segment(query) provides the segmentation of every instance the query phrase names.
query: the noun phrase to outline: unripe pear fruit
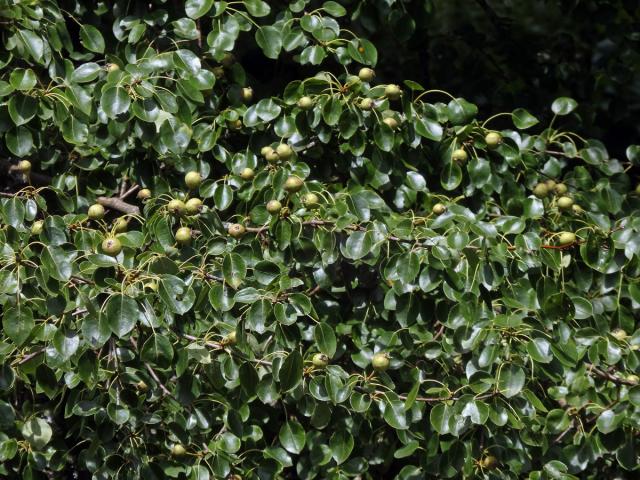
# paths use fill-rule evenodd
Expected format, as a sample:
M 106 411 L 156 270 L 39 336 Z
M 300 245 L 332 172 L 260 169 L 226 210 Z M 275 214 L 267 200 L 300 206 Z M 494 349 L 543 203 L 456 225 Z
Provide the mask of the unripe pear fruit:
M 244 180 L 248 181 L 253 179 L 255 175 L 255 174 L 254 170 L 248 167 L 245 167 L 240 173 L 240 177 Z
M 492 470 L 498 467 L 498 461 L 495 456 L 489 455 L 482 459 L 480 463 L 483 469 Z
M 302 202 L 305 206 L 309 208 L 313 208 L 319 206 L 320 200 L 317 194 L 310 192 L 305 194 L 302 198 Z
M 122 247 L 121 243 L 117 238 L 113 237 L 108 237 L 104 239 L 101 246 L 104 253 L 110 256 L 116 256 L 122 251 Z
M 28 160 L 20 160 L 22 161 L 18 162 L 17 167 L 18 171 L 26 175 L 30 173 L 32 166 L 31 162 Z
M 541 198 L 545 198 L 548 196 L 549 190 L 548 186 L 544 183 L 539 183 L 534 187 L 533 192 L 533 194 L 538 198 L 543 199 Z
M 103 216 L 105 215 L 105 211 L 104 207 L 100 204 L 94 204 L 89 207 L 88 212 L 87 214 L 90 219 L 95 220 L 100 220 L 105 217 Z
M 440 215 L 444 213 L 446 211 L 446 207 L 444 204 L 440 203 L 436 203 L 432 208 L 432 212 L 436 215 Z
M 626 380 L 631 383 L 636 384 L 638 384 L 640 381 L 640 377 L 637 377 L 639 376 L 634 374 L 630 374 L 626 376 Z
M 37 220 L 32 224 L 31 229 L 31 234 L 34 235 L 39 235 L 43 230 L 43 224 L 44 224 L 43 220 Z
M 147 289 L 156 292 L 158 291 L 159 287 L 158 283 L 155 281 L 151 281 L 144 284 L 144 289 Z
M 186 212 L 190 215 L 194 215 L 199 213 L 202 209 L 203 203 L 201 199 L 197 198 L 192 198 L 187 201 L 185 205 L 186 209 Z
M 359 105 L 358 105 L 360 109 L 365 110 L 371 110 L 373 107 L 374 103 L 373 99 L 369 98 L 364 98 L 360 100 Z
M 299 107 L 304 110 L 309 110 L 313 108 L 314 104 L 314 102 L 312 98 L 308 96 L 304 96 L 299 99 L 297 103 L 298 107 Z
M 269 214 L 275 215 L 278 214 L 281 210 L 282 209 L 282 205 L 280 201 L 276 200 L 271 200 L 266 204 L 266 208 Z
M 370 82 L 374 79 L 375 75 L 375 74 L 374 70 L 370 68 L 364 67 L 365 68 L 361 68 L 358 74 L 359 79 L 364 82 Z
M 184 455 L 185 455 L 186 451 L 185 447 L 181 444 L 174 444 L 171 448 L 171 455 L 176 457 L 180 457 Z
M 398 126 L 399 125 L 397 120 L 395 118 L 391 117 L 387 117 L 383 119 L 383 123 L 384 123 L 388 126 L 393 130 L 395 130 Z
M 137 382 L 136 387 L 139 391 L 144 392 L 145 392 L 148 390 L 148 386 L 143 380 L 139 380 L 141 381 Z
M 241 97 L 244 102 L 250 102 L 253 98 L 253 91 L 251 87 L 243 87 L 241 91 Z
M 236 61 L 235 57 L 231 52 L 227 52 L 222 59 L 221 62 L 222 65 L 227 68 L 231 67 Z
M 555 194 L 561 196 L 567 193 L 568 189 L 566 185 L 562 183 L 557 183 L 554 188 L 554 190 Z
M 240 238 L 245 234 L 246 230 L 246 229 L 243 225 L 239 224 L 231 224 L 228 228 L 228 234 L 234 238 Z
M 301 190 L 305 182 L 298 176 L 292 175 L 287 178 L 284 185 L 284 189 L 289 192 L 297 192 Z
M 466 151 L 464 149 L 460 148 L 461 149 L 457 149 L 452 152 L 452 160 L 455 162 L 460 163 L 464 163 L 468 159 L 468 155 Z
M 489 132 L 485 137 L 485 144 L 486 142 L 488 148 L 493 149 L 497 148 L 502 142 L 503 140 L 501 134 L 497 132 Z
M 574 233 L 570 232 L 561 232 L 558 238 L 558 241 L 559 245 L 564 246 L 570 245 L 576 242 L 576 236 Z
M 573 204 L 572 207 L 573 214 L 580 215 L 585 212 L 584 211 L 583 209 L 580 205 L 576 204 Z
M 167 209 L 173 214 L 178 215 L 182 215 L 184 214 L 186 210 L 186 206 L 184 202 L 178 199 L 174 199 L 170 201 L 169 201 L 167 205 Z
M 271 149 L 272 150 L 265 155 L 265 159 L 270 163 L 275 163 L 279 161 L 280 157 L 276 151 L 277 150 Z
M 287 144 L 279 144 L 276 149 L 276 152 L 278 156 L 281 160 L 286 161 L 292 157 L 293 153 L 293 151 L 291 147 Z
M 193 171 L 189 171 L 185 176 L 185 183 L 187 187 L 191 190 L 193 190 L 199 187 L 201 183 L 202 179 L 202 178 L 199 172 Z
M 181 245 L 188 245 L 191 241 L 192 236 L 192 232 L 190 228 L 186 227 L 181 227 L 176 231 L 175 238 L 177 243 Z
M 140 190 L 139 190 L 136 196 L 138 200 L 145 200 L 151 197 L 151 192 L 149 189 L 145 188 L 144 188 Z
M 373 357 L 371 363 L 374 370 L 382 372 L 387 370 L 389 366 L 390 362 L 388 354 L 384 353 L 376 353 Z
M 260 152 L 263 157 L 266 157 L 269 153 L 274 151 L 274 149 L 270 146 L 267 145 L 262 147 Z
M 385 87 L 384 93 L 386 97 L 390 100 L 397 100 L 401 97 L 402 91 L 398 85 L 392 84 L 390 84 Z
M 236 331 L 233 331 L 226 335 L 224 342 L 225 343 L 228 345 L 235 345 L 237 342 L 237 335 Z
M 549 190 L 553 190 L 555 188 L 556 184 L 555 180 L 551 179 L 549 179 L 545 181 L 545 183 L 547 186 Z
M 114 231 L 117 233 L 123 233 L 127 231 L 128 227 L 128 220 L 123 217 L 119 217 L 114 223 Z
M 229 128 L 233 130 L 239 130 L 242 128 L 243 124 L 242 125 L 242 120 L 238 119 L 234 120 L 232 120 L 228 122 Z
M 329 357 L 326 355 L 322 353 L 317 353 L 313 356 L 312 361 L 312 363 L 314 367 L 321 369 L 325 368 L 328 365 L 329 361 Z
M 115 63 L 110 63 L 106 65 L 106 68 L 108 72 L 112 72 L 116 71 L 120 69 L 119 65 Z
M 557 205 L 560 210 L 566 210 L 571 209 L 574 203 L 573 198 L 565 196 L 561 196 L 557 201 Z
M 618 340 L 619 341 L 624 341 L 628 336 L 627 332 L 623 329 L 619 328 L 611 332 L 612 336 Z

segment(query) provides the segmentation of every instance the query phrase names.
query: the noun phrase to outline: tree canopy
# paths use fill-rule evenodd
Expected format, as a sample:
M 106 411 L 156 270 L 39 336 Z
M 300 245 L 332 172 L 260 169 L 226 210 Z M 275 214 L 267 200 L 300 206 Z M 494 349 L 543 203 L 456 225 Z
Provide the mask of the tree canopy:
M 587 134 L 605 132 L 597 123 L 614 95 L 600 84 L 564 83 L 547 103 L 542 84 L 521 104 L 500 111 L 524 85 L 496 75 L 497 90 L 483 96 L 481 86 L 461 97 L 463 78 L 484 86 L 486 78 L 469 78 L 455 58 L 473 58 L 472 42 L 451 45 L 450 93 L 424 76 L 416 42 L 439 37 L 421 18 L 447 25 L 449 12 L 475 22 L 480 11 L 497 29 L 483 62 L 501 58 L 500 38 L 530 39 L 491 2 L 479 1 L 466 11 L 434 1 L 125 1 L 89 3 L 48 0 L 39 2 L 0 2 L 0 26 L 4 48 L 0 56 L 0 228 L 0 475 L 11 479 L 353 479 L 494 478 L 567 479 L 631 478 L 637 473 L 640 420 L 640 225 L 639 146 L 618 138 L 613 149 Z M 625 55 L 602 70 L 610 86 L 637 72 L 627 3 L 611 1 L 599 8 L 619 15 L 595 17 L 599 25 L 622 25 L 612 41 Z M 503 67 L 524 78 L 527 69 L 507 54 Z M 566 56 L 579 64 L 586 41 L 574 35 L 578 51 Z M 572 63 L 549 61 L 557 73 Z M 633 131 L 628 111 L 618 119 Z M 632 87 L 619 97 L 635 99 Z M 438 49 L 428 44 L 429 62 Z

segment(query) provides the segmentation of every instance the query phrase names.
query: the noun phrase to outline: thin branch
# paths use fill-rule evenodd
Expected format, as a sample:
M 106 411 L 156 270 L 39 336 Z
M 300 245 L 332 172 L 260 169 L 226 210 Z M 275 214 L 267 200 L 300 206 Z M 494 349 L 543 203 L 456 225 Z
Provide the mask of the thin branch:
M 118 198 L 98 197 L 96 201 L 105 207 L 128 214 L 139 215 L 140 211 L 139 207 L 129 204 Z

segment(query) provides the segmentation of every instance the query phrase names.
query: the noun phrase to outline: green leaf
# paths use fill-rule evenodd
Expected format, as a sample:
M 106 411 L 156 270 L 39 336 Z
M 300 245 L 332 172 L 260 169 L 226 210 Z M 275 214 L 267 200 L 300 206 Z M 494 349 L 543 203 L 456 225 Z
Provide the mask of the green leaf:
M 372 245 L 372 238 L 368 231 L 357 231 L 350 234 L 343 246 L 340 246 L 344 256 L 351 259 L 359 259 L 370 253 Z
M 511 114 L 514 125 L 519 129 L 527 129 L 539 123 L 539 120 L 528 112 L 528 111 L 522 108 L 516 108 Z
M 278 437 L 283 448 L 289 452 L 295 454 L 299 454 L 303 449 L 305 445 L 306 439 L 305 431 L 301 424 L 295 420 L 290 420 L 285 422 L 280 429 Z
M 250 15 L 254 17 L 263 17 L 268 15 L 271 10 L 267 2 L 260 0 L 243 0 L 245 7 Z
M 511 398 L 518 394 L 521 391 L 525 384 L 525 374 L 522 368 L 515 365 L 507 365 L 499 371 L 499 375 L 496 380 L 498 388 L 501 394 L 507 398 Z
M 6 145 L 10 152 L 17 157 L 25 157 L 32 151 L 33 145 L 33 138 L 31 132 L 25 127 L 21 126 L 6 133 L 5 139 Z
M 27 91 L 32 89 L 37 83 L 37 77 L 32 69 L 23 69 L 19 68 L 12 71 L 9 78 L 9 82 L 14 89 L 19 90 Z
M 140 317 L 140 313 L 137 302 L 133 298 L 120 294 L 115 294 L 108 299 L 102 313 L 108 324 L 112 332 L 119 337 L 122 337 L 129 333 L 136 325 Z
M 85 24 L 81 26 L 80 31 L 80 36 L 82 45 L 89 50 L 93 52 L 102 54 L 105 50 L 105 42 L 103 37 L 99 30 L 94 26 Z
M 284 360 L 279 371 L 279 378 L 281 391 L 286 392 L 291 390 L 298 386 L 302 380 L 303 368 L 303 359 L 300 353 L 296 351 L 292 351 Z
M 314 327 L 314 338 L 319 350 L 330 358 L 334 356 L 337 348 L 336 337 L 332 327 L 326 323 L 323 322 L 318 324 Z
M 34 450 L 42 450 L 51 440 L 53 433 L 51 426 L 42 418 L 33 417 L 25 422 L 22 427 L 21 432 L 24 438 L 31 446 Z
M 99 75 L 103 68 L 98 64 L 94 62 L 90 62 L 81 65 L 74 70 L 71 75 L 71 81 L 78 83 L 83 83 L 90 82 L 96 79 Z
M 255 35 L 256 42 L 267 58 L 276 59 L 278 58 L 282 45 L 282 39 L 281 32 L 273 26 L 265 26 L 257 29 Z
M 567 97 L 559 97 L 553 101 L 551 108 L 554 114 L 562 116 L 567 115 L 574 111 L 577 107 L 577 103 L 574 99 Z
M 185 11 L 188 17 L 193 19 L 197 19 L 207 14 L 213 5 L 213 0 L 187 0 L 185 3 Z
M 105 89 L 102 94 L 100 100 L 100 106 L 110 118 L 114 118 L 123 113 L 128 111 L 131 103 L 129 95 L 123 87 L 117 86 L 112 86 Z
M 28 338 L 35 325 L 32 311 L 28 308 L 18 304 L 17 306 L 8 308 L 3 313 L 2 318 L 3 332 L 18 346 L 23 345 Z
M 343 430 L 333 433 L 329 441 L 329 445 L 332 457 L 338 465 L 344 463 L 349 458 L 354 447 L 354 437 L 348 432 Z
M 174 355 L 174 351 L 170 340 L 164 336 L 157 334 L 153 334 L 144 344 L 140 352 L 140 359 L 160 368 L 170 368 Z

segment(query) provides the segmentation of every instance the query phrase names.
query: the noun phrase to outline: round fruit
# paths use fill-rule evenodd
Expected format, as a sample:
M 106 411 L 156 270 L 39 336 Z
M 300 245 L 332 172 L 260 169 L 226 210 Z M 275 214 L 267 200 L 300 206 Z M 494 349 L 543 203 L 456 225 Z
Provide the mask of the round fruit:
M 584 213 L 584 209 L 581 206 L 577 204 L 573 204 L 572 207 L 573 214 L 580 215 L 583 213 Z
M 274 151 L 272 147 L 270 146 L 265 146 L 263 147 L 262 147 L 260 152 L 263 157 L 266 157 L 270 152 Z
M 28 160 L 23 160 L 19 162 L 18 161 L 17 167 L 19 172 L 26 174 L 30 173 L 32 166 L 31 162 Z
M 545 183 L 549 189 L 549 190 L 553 190 L 555 187 L 556 183 L 553 179 L 549 179 L 545 181 Z
M 185 183 L 187 187 L 191 190 L 193 190 L 199 187 L 201 183 L 202 179 L 201 174 L 195 171 L 189 171 L 185 176 Z
M 180 444 L 174 444 L 171 448 L 171 455 L 178 457 L 183 456 L 186 452 L 186 450 L 184 446 Z
M 270 214 L 274 215 L 278 214 L 281 210 L 282 209 L 282 205 L 280 201 L 276 200 L 270 200 L 266 205 L 266 209 Z
M 618 340 L 619 341 L 624 341 L 628 336 L 627 332 L 623 329 L 618 328 L 613 331 L 612 332 L 612 336 Z
M 220 63 L 225 67 L 228 68 L 232 66 L 235 62 L 236 61 L 235 57 L 232 53 L 228 52 L 226 52 Z
M 231 128 L 233 130 L 239 130 L 241 129 L 243 125 L 241 120 L 239 119 L 235 119 L 237 120 L 230 121 L 229 124 L 229 128 Z
M 228 234 L 234 238 L 239 238 L 243 236 L 245 234 L 246 230 L 244 226 L 240 224 L 231 224 L 228 228 Z
M 389 126 L 392 130 L 395 130 L 398 126 L 399 125 L 397 120 L 395 118 L 391 117 L 387 117 L 383 119 L 383 123 L 384 123 Z
M 482 468 L 490 470 L 496 469 L 498 465 L 498 461 L 495 456 L 489 455 L 482 459 L 480 463 L 482 467 Z
M 319 368 L 324 368 L 328 365 L 329 361 L 329 360 L 328 356 L 322 353 L 317 353 L 313 356 L 312 361 L 312 363 L 314 367 Z
M 445 205 L 441 203 L 437 203 L 432 207 L 432 211 L 435 215 L 439 215 L 443 214 L 446 210 L 446 206 Z
M 237 342 L 237 336 L 236 331 L 233 331 L 226 335 L 225 339 L 225 343 L 229 345 L 235 345 Z
M 112 72 L 116 71 L 120 69 L 119 65 L 118 65 L 114 63 L 110 63 L 106 65 L 106 68 L 108 72 Z
M 277 152 L 273 149 L 271 149 L 267 154 L 265 157 L 266 160 L 271 163 L 275 163 L 279 161 L 281 159 L 280 158 Z
M 573 207 L 574 202 L 572 198 L 565 196 L 563 196 L 558 199 L 557 204 L 558 208 L 562 210 L 567 210 Z
M 454 162 L 463 163 L 467 161 L 468 155 L 466 151 L 464 149 L 460 148 L 453 151 L 452 155 L 452 159 Z
M 157 292 L 159 288 L 158 283 L 155 281 L 151 281 L 144 284 L 144 289 L 147 289 L 152 291 Z
M 218 79 L 223 77 L 225 73 L 223 68 L 221 66 L 217 66 L 213 68 L 212 71 L 215 77 Z
M 371 82 L 375 76 L 375 71 L 370 68 L 365 67 L 360 69 L 358 76 L 361 81 L 366 82 Z
M 169 201 L 167 205 L 167 209 L 172 213 L 176 215 L 180 215 L 184 214 L 186 210 L 186 206 L 184 202 L 180 200 L 176 199 L 172 199 L 174 200 Z
M 146 392 L 148 389 L 148 385 L 142 380 L 140 380 L 136 385 L 137 389 L 142 392 Z
M 188 245 L 191 241 L 192 236 L 192 232 L 190 228 L 186 227 L 180 227 L 176 232 L 175 236 L 176 242 L 180 244 L 181 245 Z
M 140 190 L 139 190 L 136 197 L 141 200 L 145 200 L 151 197 L 151 192 L 149 189 L 145 188 L 144 188 Z
M 360 100 L 359 104 L 359 108 L 363 110 L 370 110 L 372 109 L 374 104 L 373 99 L 369 98 L 364 98 Z
M 489 132 L 485 137 L 485 141 L 488 147 L 488 148 L 493 149 L 498 147 L 502 142 L 502 136 L 497 132 Z
M 255 174 L 254 170 L 248 167 L 245 167 L 240 173 L 240 177 L 244 180 L 251 180 L 254 178 Z
M 313 208 L 319 206 L 320 199 L 319 198 L 317 194 L 310 192 L 304 195 L 302 199 L 302 203 L 307 207 L 309 208 Z
M 43 221 L 41 220 L 37 220 L 32 224 L 31 229 L 31 234 L 34 235 L 39 235 L 43 230 Z
M 87 212 L 89 218 L 93 220 L 101 220 L 103 217 L 104 219 L 105 211 L 104 207 L 100 204 L 94 204 L 89 207 L 88 212 L 88 214 Z
M 243 87 L 241 91 L 241 96 L 243 101 L 245 102 L 249 102 L 252 100 L 253 96 L 253 91 L 251 87 Z
M 287 144 L 279 144 L 276 149 L 276 152 L 278 156 L 281 160 L 286 161 L 292 157 L 293 153 L 293 151 L 291 147 Z
M 570 232 L 561 232 L 558 238 L 558 241 L 559 245 L 564 246 L 573 244 L 576 240 L 576 236 L 574 233 Z
M 203 202 L 198 198 L 192 198 L 187 201 L 185 205 L 186 207 L 186 212 L 191 215 L 193 215 L 197 214 L 202 210 Z
M 390 100 L 398 100 L 401 96 L 402 91 L 401 90 L 399 86 L 394 84 L 390 84 L 385 87 L 384 93 L 386 97 Z
M 109 237 L 104 240 L 103 241 L 101 246 L 104 253 L 110 256 L 116 256 L 122 251 L 122 247 L 121 243 L 117 238 L 113 237 Z
M 284 185 L 284 189 L 289 192 L 297 192 L 301 190 L 305 182 L 298 176 L 292 175 L 287 178 Z
M 630 374 L 626 376 L 626 380 L 634 384 L 638 384 L 640 381 L 640 377 L 637 377 L 639 376 L 634 374 Z
M 298 100 L 297 104 L 301 109 L 305 110 L 309 110 L 313 108 L 314 104 L 314 102 L 312 98 L 308 96 L 303 96 Z
M 373 356 L 371 363 L 374 370 L 379 371 L 384 371 L 388 369 L 390 363 L 388 354 L 384 353 L 378 353 Z
M 561 183 L 557 183 L 554 188 L 555 193 L 560 196 L 566 194 L 568 190 L 567 186 L 565 184 Z
M 544 183 L 539 183 L 534 187 L 533 192 L 533 194 L 538 198 L 543 199 L 541 198 L 546 198 L 549 192 L 549 190 L 548 186 Z
M 128 227 L 128 220 L 123 217 L 119 217 L 114 223 L 114 231 L 118 233 L 123 233 L 127 231 Z

